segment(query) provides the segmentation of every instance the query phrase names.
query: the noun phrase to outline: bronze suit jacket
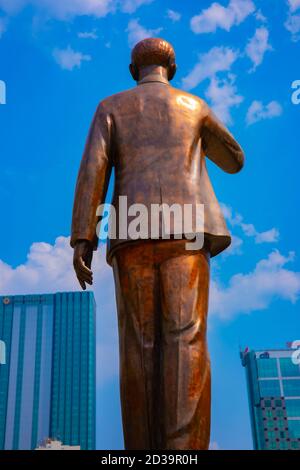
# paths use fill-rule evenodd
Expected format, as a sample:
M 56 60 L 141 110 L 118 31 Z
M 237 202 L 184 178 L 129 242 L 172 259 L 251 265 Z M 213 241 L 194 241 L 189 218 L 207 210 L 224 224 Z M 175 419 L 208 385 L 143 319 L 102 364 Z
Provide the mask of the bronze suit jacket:
M 100 102 L 93 119 L 80 167 L 76 188 L 72 223 L 71 246 L 79 239 L 88 239 L 97 248 L 96 226 L 99 220 L 96 212 L 98 205 L 104 203 L 112 168 L 115 170 L 115 178 L 113 202 L 117 213 L 119 196 L 127 196 L 128 208 L 131 204 L 142 203 L 150 210 L 150 204 L 204 204 L 204 235 L 209 244 L 210 255 L 214 256 L 229 246 L 231 239 L 223 216 L 215 195 L 207 172 L 205 160 L 205 155 L 226 172 L 235 173 L 242 169 L 244 158 L 243 151 L 230 133 L 220 122 L 202 99 L 171 86 L 167 80 L 156 74 L 139 81 L 137 87 L 111 96 Z M 133 242 L 127 237 L 108 241 L 108 263 L 115 249 L 125 243 Z

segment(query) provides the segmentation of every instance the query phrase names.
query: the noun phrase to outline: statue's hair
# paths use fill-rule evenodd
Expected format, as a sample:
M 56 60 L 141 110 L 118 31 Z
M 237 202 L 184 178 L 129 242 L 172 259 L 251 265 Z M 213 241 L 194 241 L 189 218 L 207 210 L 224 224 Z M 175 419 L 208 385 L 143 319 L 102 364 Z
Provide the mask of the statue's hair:
M 157 65 L 167 67 L 172 63 L 175 63 L 175 52 L 173 46 L 169 43 L 163 39 L 159 38 L 147 38 L 137 43 L 133 49 L 131 55 L 131 60 L 133 64 L 139 68 L 139 67 L 151 65 Z

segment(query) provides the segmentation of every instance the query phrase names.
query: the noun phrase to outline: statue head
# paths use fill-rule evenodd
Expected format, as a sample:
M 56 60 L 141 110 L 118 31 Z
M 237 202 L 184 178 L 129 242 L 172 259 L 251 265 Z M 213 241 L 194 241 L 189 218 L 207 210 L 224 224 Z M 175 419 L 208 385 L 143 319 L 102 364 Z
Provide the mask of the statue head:
M 152 66 L 161 67 L 166 70 L 166 73 L 168 80 L 172 80 L 176 72 L 175 53 L 173 46 L 162 38 L 147 38 L 137 43 L 133 49 L 131 55 L 131 63 L 129 67 L 131 75 L 135 81 L 139 81 L 139 75 L 141 70 Z

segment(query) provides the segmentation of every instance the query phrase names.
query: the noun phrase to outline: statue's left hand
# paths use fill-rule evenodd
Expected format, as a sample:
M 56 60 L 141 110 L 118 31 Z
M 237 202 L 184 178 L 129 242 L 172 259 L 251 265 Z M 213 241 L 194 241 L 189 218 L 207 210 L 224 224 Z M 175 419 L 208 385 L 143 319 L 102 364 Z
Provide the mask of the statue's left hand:
M 92 259 L 93 253 L 93 249 L 91 243 L 87 240 L 78 240 L 75 245 L 74 249 L 73 264 L 78 280 L 83 290 L 86 290 L 86 283 L 92 285 L 93 283 L 93 274 L 91 268 L 90 270 Z

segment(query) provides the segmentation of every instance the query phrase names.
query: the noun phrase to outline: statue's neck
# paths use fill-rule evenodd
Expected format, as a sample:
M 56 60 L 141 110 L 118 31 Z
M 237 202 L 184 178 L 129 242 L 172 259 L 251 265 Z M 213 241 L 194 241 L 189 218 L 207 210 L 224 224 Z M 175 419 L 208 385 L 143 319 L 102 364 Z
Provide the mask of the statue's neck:
M 168 81 L 167 70 L 165 67 L 153 65 L 149 65 L 151 66 L 146 66 L 141 68 L 139 71 L 139 80 L 137 81 L 146 81 L 152 77 L 155 76 Z

